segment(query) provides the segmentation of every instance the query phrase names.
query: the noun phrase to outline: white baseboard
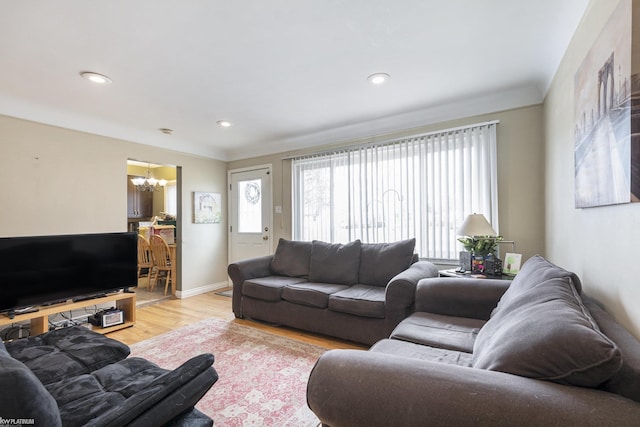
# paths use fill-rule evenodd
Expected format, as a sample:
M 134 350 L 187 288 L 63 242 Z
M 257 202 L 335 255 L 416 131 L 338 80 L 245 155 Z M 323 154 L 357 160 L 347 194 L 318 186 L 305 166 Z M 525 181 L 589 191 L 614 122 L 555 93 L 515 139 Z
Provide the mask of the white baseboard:
M 197 295 L 217 290 L 226 288 L 230 285 L 226 281 L 224 282 L 220 282 L 212 284 L 202 286 L 190 289 L 183 291 L 176 291 L 176 297 L 180 299 L 186 298 Z

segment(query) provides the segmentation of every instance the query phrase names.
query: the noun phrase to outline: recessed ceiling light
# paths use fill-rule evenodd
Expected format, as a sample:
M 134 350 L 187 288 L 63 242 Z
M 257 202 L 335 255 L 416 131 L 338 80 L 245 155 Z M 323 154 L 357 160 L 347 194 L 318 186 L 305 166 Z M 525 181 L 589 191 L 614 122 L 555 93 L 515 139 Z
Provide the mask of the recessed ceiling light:
M 98 84 L 108 84 L 112 83 L 112 80 L 108 77 L 104 75 L 98 73 L 92 72 L 81 72 L 80 75 L 84 78 Z
M 217 123 L 219 126 L 224 127 L 226 128 L 231 126 L 231 123 L 229 121 L 225 120 L 221 120 L 217 121 Z
M 390 78 L 389 74 L 383 73 L 376 73 L 367 77 L 367 80 L 373 85 L 380 85 L 386 82 Z

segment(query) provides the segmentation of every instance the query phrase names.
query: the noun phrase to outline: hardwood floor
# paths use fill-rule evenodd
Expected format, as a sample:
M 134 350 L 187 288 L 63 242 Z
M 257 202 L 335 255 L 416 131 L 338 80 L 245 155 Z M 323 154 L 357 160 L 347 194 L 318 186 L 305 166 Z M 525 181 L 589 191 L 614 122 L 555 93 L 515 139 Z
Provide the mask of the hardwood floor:
M 364 349 L 369 347 L 356 343 L 343 341 L 320 335 L 305 332 L 285 327 L 277 327 L 250 320 L 240 319 L 235 319 L 231 307 L 231 298 L 223 296 L 211 292 L 182 299 L 172 298 L 151 305 L 147 305 L 137 309 L 137 315 L 136 324 L 132 327 L 109 333 L 108 336 L 129 345 L 208 318 L 217 318 L 260 329 L 272 333 L 293 339 L 327 348 Z

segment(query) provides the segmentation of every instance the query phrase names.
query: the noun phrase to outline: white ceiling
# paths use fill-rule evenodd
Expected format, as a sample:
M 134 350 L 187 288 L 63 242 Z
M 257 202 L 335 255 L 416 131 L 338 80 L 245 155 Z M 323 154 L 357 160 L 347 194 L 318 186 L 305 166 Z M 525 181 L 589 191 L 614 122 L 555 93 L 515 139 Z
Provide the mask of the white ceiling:
M 589 0 L 238 0 L 112 0 L 2 1 L 0 9 L 0 114 L 31 120 L 223 160 L 232 160 L 389 132 L 445 120 L 541 102 Z M 83 70 L 107 74 L 114 83 L 100 87 L 78 76 Z M 365 78 L 376 71 L 392 75 L 384 87 L 370 87 Z M 221 118 L 234 124 L 225 129 L 215 125 Z M 173 128 L 173 135 L 161 133 L 160 128 Z

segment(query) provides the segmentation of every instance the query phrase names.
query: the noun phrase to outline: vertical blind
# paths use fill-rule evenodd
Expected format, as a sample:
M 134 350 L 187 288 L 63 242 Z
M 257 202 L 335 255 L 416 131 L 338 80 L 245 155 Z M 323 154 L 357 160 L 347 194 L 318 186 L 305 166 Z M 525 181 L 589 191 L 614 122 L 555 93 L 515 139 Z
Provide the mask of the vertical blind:
M 468 214 L 481 212 L 498 232 L 496 145 L 496 121 L 433 133 L 417 135 L 383 143 L 347 148 L 337 151 L 292 158 L 293 238 L 299 240 L 321 240 L 331 242 L 346 242 L 358 239 L 368 243 L 389 242 L 416 237 L 416 250 L 422 258 L 437 259 L 456 259 L 461 246 L 457 241 L 457 230 Z

